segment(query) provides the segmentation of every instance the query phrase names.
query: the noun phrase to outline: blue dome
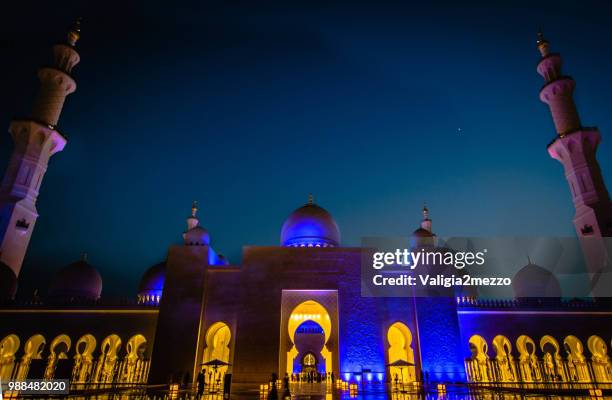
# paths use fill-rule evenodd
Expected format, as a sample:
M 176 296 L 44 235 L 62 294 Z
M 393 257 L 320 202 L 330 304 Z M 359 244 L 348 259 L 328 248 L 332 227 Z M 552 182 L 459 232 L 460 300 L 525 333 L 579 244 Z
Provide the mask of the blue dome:
M 340 242 L 340 231 L 333 217 L 324 209 L 315 204 L 309 203 L 297 209 L 291 213 L 282 226 L 281 235 L 281 245 L 293 247 L 332 247 L 339 246 Z
M 166 273 L 166 266 L 165 262 L 161 262 L 154 265 L 147 270 L 143 275 L 140 282 L 138 293 L 139 299 L 148 296 L 155 298 L 162 295 Z

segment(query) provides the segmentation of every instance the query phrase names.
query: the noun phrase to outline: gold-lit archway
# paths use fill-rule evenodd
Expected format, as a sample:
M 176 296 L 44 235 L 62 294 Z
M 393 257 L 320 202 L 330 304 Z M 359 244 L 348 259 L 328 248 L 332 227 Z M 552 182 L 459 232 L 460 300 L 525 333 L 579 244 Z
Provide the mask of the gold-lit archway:
M 514 365 L 514 360 L 512 356 L 512 345 L 509 339 L 503 335 L 498 335 L 493 338 L 492 344 L 495 350 L 495 359 L 497 363 L 499 372 L 499 376 L 502 382 L 512 382 L 516 381 L 516 371 Z
M 210 361 L 217 360 L 228 363 L 230 363 L 230 351 L 231 331 L 228 325 L 223 322 L 216 322 L 209 327 L 205 337 L 206 347 L 204 350 L 203 362 L 205 363 Z M 221 366 L 217 367 L 208 367 L 208 371 L 206 375 L 206 380 L 213 383 L 220 382 L 224 375 L 228 371 L 228 366 Z
M 612 366 L 608 352 L 608 348 L 605 341 L 599 336 L 593 335 L 588 338 L 587 346 L 591 354 L 592 367 L 595 380 L 598 382 L 603 382 L 607 383 L 612 381 Z
M 111 334 L 102 341 L 100 348 L 101 353 L 98 360 L 95 375 L 95 382 L 103 383 L 112 381 L 114 375 L 115 365 L 118 359 L 118 353 L 122 342 L 120 337 L 115 334 Z
M 146 351 L 147 339 L 141 334 L 136 334 L 129 339 L 126 345 L 126 354 L 123 367 L 122 379 L 124 382 L 133 383 L 140 381 L 144 372 L 144 356 Z
M 311 321 L 316 323 L 323 329 L 324 335 L 324 343 L 323 348 L 320 352 L 325 361 L 325 372 L 332 372 L 332 354 L 328 349 L 327 344 L 331 335 L 332 327 L 330 316 L 326 308 L 316 301 L 308 300 L 303 302 L 294 308 L 289 317 L 288 326 L 288 332 L 292 345 L 291 349 L 287 353 L 287 364 L 286 371 L 289 375 L 293 374 L 293 367 L 294 361 L 299 353 L 295 344 L 295 334 L 299 326 L 306 321 Z
M 416 381 L 416 374 L 414 352 L 412 348 L 412 334 L 408 326 L 401 322 L 396 322 L 390 326 L 387 332 L 387 340 L 389 345 L 388 352 L 388 360 L 389 364 L 402 360 L 414 365 L 405 367 L 390 367 L 390 376 L 393 380 L 403 383 Z
M 65 334 L 61 334 L 56 336 L 51 343 L 50 348 L 47 364 L 44 375 L 44 379 L 52 379 L 55 374 L 55 370 L 60 359 L 67 359 L 68 357 L 67 353 L 70 349 L 71 345 L 71 340 L 69 336 Z
M 0 379 L 6 382 L 10 378 L 15 365 L 15 354 L 20 346 L 20 342 L 19 337 L 13 334 L 7 336 L 0 341 Z
M 488 345 L 485 339 L 481 336 L 476 334 L 469 338 L 469 348 L 470 348 L 473 371 L 473 375 L 476 380 L 482 382 L 488 382 L 490 379 L 490 375 L 488 362 L 489 358 L 488 353 Z
M 86 334 L 79 338 L 75 346 L 74 365 L 72 376 L 72 381 L 76 383 L 82 383 L 88 381 L 92 373 L 93 361 L 93 353 L 96 347 L 96 338 L 91 334 Z
M 564 347 L 567 353 L 568 366 L 570 379 L 573 381 L 584 382 L 590 382 L 590 375 L 584 352 L 584 348 L 582 342 L 576 336 L 570 335 L 564 339 Z
M 43 335 L 39 334 L 35 334 L 29 338 L 26 342 L 24 346 L 24 353 L 21 360 L 17 374 L 16 378 L 20 380 L 26 379 L 29 371 L 31 360 L 37 360 L 42 359 L 42 354 L 44 350 L 46 344 L 46 340 Z

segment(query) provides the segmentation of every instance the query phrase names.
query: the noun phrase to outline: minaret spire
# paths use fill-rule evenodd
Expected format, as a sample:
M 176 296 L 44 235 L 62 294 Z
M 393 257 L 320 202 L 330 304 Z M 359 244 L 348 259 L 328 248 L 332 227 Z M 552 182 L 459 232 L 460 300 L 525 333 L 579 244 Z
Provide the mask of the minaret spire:
M 429 217 L 429 210 L 427 207 L 425 202 L 424 201 L 422 210 L 423 216 L 423 218 L 420 225 L 422 229 L 424 229 L 432 233 L 432 221 Z
M 71 74 L 73 67 L 80 61 L 80 57 L 74 47 L 80 36 L 80 21 L 77 21 L 68 33 L 66 43 L 57 44 L 53 48 L 54 61 L 51 66 L 40 68 L 38 75 L 41 85 L 29 118 L 12 120 L 8 130 L 16 144 L 3 180 L 0 186 L 0 261 L 11 267 L 18 277 L 33 229 L 38 216 L 36 202 L 43 177 L 46 171 L 49 159 L 52 155 L 63 150 L 67 142 L 66 138 L 56 129 L 66 96 L 76 91 L 76 83 Z
M 548 146 L 549 155 L 563 164 L 566 178 L 569 184 L 576 212 L 573 220 L 577 234 L 581 241 L 583 252 L 590 272 L 600 272 L 609 260 L 603 237 L 612 237 L 612 204 L 596 158 L 596 151 L 601 138 L 597 128 L 587 128 L 582 126 L 573 97 L 575 82 L 570 76 L 563 75 L 561 70 L 562 60 L 560 54 L 550 52 L 550 45 L 541 32 L 538 35 L 537 45 L 541 58 L 537 66 L 537 72 L 544 77 L 545 83 L 540 92 L 540 99 L 549 106 L 557 134 L 555 138 Z
M 189 230 L 199 225 L 199 220 L 197 217 L 198 205 L 197 201 L 194 200 L 192 203 L 191 214 L 187 219 L 187 230 Z

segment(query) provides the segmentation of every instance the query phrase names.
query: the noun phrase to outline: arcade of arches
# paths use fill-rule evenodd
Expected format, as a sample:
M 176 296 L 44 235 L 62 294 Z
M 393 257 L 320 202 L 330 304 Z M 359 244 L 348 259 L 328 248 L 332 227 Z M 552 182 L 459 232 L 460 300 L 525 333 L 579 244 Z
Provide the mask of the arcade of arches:
M 0 341 L 0 378 L 4 381 L 11 379 L 41 378 L 48 379 L 70 379 L 72 384 L 103 383 L 141 383 L 146 381 L 148 375 L 149 363 L 147 352 L 147 340 L 143 335 L 139 334 L 134 335 L 128 339 L 124 346 L 121 338 L 117 335 L 113 334 L 103 338 L 98 347 L 98 341 L 93 334 L 85 334 L 75 341 L 66 334 L 56 335 L 47 347 L 47 340 L 42 334 L 36 334 L 30 337 L 23 343 L 17 335 L 9 334 Z
M 481 335 L 473 335 L 469 340 L 470 357 L 465 360 L 467 376 L 470 382 L 488 382 L 503 383 L 524 382 L 528 383 L 549 382 L 608 383 L 612 382 L 612 365 L 609 355 L 606 341 L 597 335 L 590 336 L 587 341 L 587 348 L 590 354 L 585 353 L 585 347 L 580 339 L 572 335 L 565 337 L 561 343 L 554 337 L 550 335 L 543 335 L 538 342 L 526 335 L 520 335 L 515 342 L 516 351 L 513 351 L 513 342 L 504 335 L 496 335 L 491 342 L 494 351 L 490 353 L 487 341 Z

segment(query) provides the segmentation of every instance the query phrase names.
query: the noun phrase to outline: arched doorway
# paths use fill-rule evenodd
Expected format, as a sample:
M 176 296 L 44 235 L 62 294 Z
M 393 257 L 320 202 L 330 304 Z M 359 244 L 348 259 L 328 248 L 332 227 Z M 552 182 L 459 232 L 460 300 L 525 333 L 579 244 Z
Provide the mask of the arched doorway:
M 469 346 L 471 355 L 470 360 L 472 380 L 478 382 L 488 382 L 490 379 L 488 359 L 489 361 L 488 350 L 488 345 L 486 341 L 482 336 L 475 334 L 469 338 Z
M 136 334 L 129 339 L 126 345 L 126 355 L 124 361 L 124 370 L 122 376 L 122 381 L 124 382 L 131 383 L 142 382 L 145 369 L 145 356 L 147 348 L 147 340 L 142 334 Z
M 101 353 L 98 360 L 95 377 L 95 382 L 102 383 L 112 382 L 114 380 L 115 370 L 115 365 L 118 360 L 118 353 L 122 342 L 120 337 L 115 334 L 111 334 L 102 341 L 100 348 Z
M 331 319 L 327 310 L 318 302 L 312 300 L 308 300 L 303 302 L 294 308 L 289 317 L 288 324 L 288 332 L 292 347 L 287 353 L 287 373 L 290 374 L 304 372 L 304 366 L 310 371 L 315 371 L 321 373 L 332 372 L 332 354 L 328 349 L 327 344 L 331 335 Z M 314 365 L 305 365 L 304 361 L 312 362 L 314 359 Z
M 203 363 L 213 362 L 215 360 L 225 363 L 230 363 L 230 350 L 231 332 L 229 326 L 223 322 L 216 322 L 209 327 L 205 337 L 206 347 L 204 350 Z M 205 367 L 206 369 L 205 379 L 208 384 L 220 384 L 224 376 L 228 369 L 228 365 L 223 365 L 215 366 L 214 365 Z
M 93 355 L 96 345 L 96 340 L 94 336 L 90 334 L 84 334 L 77 342 L 75 347 L 74 366 L 72 373 L 72 381 L 76 383 L 81 383 L 88 382 L 91 377 L 93 365 Z
M 19 380 L 27 379 L 31 372 L 34 373 L 29 377 L 36 378 L 42 378 L 45 366 L 42 355 L 46 344 L 46 339 L 40 334 L 35 334 L 27 340 L 24 346 L 24 352 L 19 367 L 16 378 Z M 29 371 L 33 363 L 38 363 L 38 368 L 34 367 L 34 371 Z
M 69 336 L 65 334 L 61 334 L 54 338 L 52 342 L 51 342 L 49 355 L 47 359 L 47 364 L 44 375 L 44 379 L 53 379 L 56 375 L 57 370 L 59 366 L 59 373 L 58 378 L 70 378 L 69 373 L 71 369 L 66 362 L 69 359 L 67 354 L 71 346 L 71 340 Z
M 389 345 L 388 352 L 388 359 L 389 365 L 401 360 L 413 365 L 404 367 L 393 366 L 389 367 L 390 378 L 395 382 L 396 381 L 401 383 L 412 382 L 416 381 L 416 374 L 414 354 L 412 347 L 412 335 L 410 330 L 403 322 L 396 322 L 390 326 L 387 332 L 387 340 Z
M 301 371 L 304 373 L 308 374 L 313 373 L 318 371 L 317 366 L 318 362 L 317 358 L 315 354 L 311 352 L 307 352 L 302 358 L 301 363 Z
M 14 369 L 15 365 L 15 355 L 20 345 L 20 341 L 17 335 L 12 334 L 5 337 L 0 343 L 0 379 L 5 382 L 10 379 Z

